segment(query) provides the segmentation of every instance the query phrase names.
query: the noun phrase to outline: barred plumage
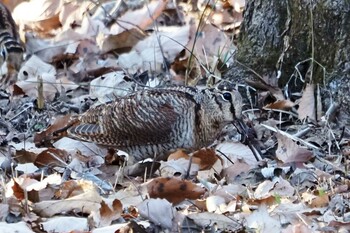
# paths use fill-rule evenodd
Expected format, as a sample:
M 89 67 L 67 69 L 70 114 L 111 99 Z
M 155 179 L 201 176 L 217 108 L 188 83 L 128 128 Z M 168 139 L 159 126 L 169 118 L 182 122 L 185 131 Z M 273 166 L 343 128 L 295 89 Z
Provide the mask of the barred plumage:
M 241 117 L 242 100 L 240 94 L 234 90 L 205 89 L 201 90 L 191 87 L 171 87 L 160 89 L 147 89 L 139 91 L 124 98 L 117 99 L 115 102 L 98 106 L 89 110 L 79 117 L 80 124 L 69 129 L 68 132 L 70 136 L 78 139 L 95 142 L 102 145 L 115 147 L 127 152 L 137 160 L 141 160 L 147 158 L 152 158 L 156 155 L 161 157 L 165 155 L 170 151 L 178 148 L 197 149 L 208 145 L 214 141 L 225 125 Z
M 19 69 L 23 59 L 23 55 L 24 49 L 20 41 L 18 33 L 16 27 L 16 25 L 9 10 L 0 2 L 0 66 L 6 61 L 17 70 Z

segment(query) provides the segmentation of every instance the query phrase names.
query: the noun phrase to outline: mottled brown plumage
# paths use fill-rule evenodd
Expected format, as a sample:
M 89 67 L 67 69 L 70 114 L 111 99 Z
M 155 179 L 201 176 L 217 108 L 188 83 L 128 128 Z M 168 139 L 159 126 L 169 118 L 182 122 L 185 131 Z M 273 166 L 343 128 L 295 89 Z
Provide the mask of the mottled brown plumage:
M 91 109 L 79 117 L 80 124 L 69 129 L 68 132 L 70 136 L 82 140 L 94 142 L 102 145 L 114 147 L 127 152 L 137 160 L 141 160 L 147 158 L 152 158 L 156 155 L 162 157 L 170 151 L 178 148 L 195 149 L 207 146 L 213 142 L 226 124 L 234 121 L 241 116 L 242 101 L 239 93 L 234 90 L 205 89 L 201 90 L 191 87 L 170 87 L 172 88 L 154 89 L 147 89 L 139 91 L 124 98 L 118 99 L 112 103 L 101 105 Z
M 19 69 L 23 59 L 23 55 L 24 49 L 20 42 L 19 36 L 17 30 L 16 25 L 9 10 L 0 2 L 0 66 L 6 61 L 13 67 L 18 70 Z

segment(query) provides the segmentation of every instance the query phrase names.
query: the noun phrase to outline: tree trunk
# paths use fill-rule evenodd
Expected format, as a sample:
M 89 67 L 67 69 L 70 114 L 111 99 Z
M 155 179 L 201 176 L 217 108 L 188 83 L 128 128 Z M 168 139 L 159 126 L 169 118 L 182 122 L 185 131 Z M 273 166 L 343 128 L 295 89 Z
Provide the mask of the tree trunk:
M 247 79 L 251 84 L 258 74 L 264 78 L 267 83 L 283 87 L 293 78 L 303 85 L 304 81 L 325 84 L 336 98 L 343 106 L 345 110 L 350 112 L 350 22 L 350 0 L 273 0 L 269 1 L 257 0 L 248 0 L 244 14 L 244 18 L 238 40 L 237 64 L 224 75 L 228 78 Z

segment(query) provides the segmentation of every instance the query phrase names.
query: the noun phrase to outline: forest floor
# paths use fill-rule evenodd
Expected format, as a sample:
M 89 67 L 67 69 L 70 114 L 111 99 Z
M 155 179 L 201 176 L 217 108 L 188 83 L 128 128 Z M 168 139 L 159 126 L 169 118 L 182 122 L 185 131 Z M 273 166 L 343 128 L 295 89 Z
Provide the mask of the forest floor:
M 67 137 L 66 131 L 72 116 L 85 112 L 91 106 L 111 101 L 146 86 L 179 85 L 214 86 L 221 80 L 222 75 L 234 63 L 235 43 L 243 17 L 244 1 L 216 1 L 212 4 L 179 2 L 173 1 L 111 1 L 98 5 L 92 1 L 32 0 L 28 2 L 19 1 L 11 10 L 26 48 L 26 59 L 17 73 L 3 65 L 0 93 L 0 160 L 1 170 L 0 201 L 0 232 L 144 232 L 350 232 L 349 130 L 337 120 L 337 105 L 330 102 L 325 106 L 324 87 L 313 83 L 304 83 L 303 88 L 292 93 L 287 87 L 270 86 L 264 91 L 254 89 L 243 82 L 236 84 L 244 99 L 243 120 L 254 134 L 254 142 L 264 159 L 257 161 L 249 147 L 242 142 L 233 127 L 227 129 L 227 134 L 208 147 L 189 155 L 180 150 L 171 155 L 167 161 L 150 161 L 142 163 L 144 170 L 137 170 L 125 161 L 127 157 L 124 153 Z M 271 81 L 271 77 L 260 77 L 260 81 Z

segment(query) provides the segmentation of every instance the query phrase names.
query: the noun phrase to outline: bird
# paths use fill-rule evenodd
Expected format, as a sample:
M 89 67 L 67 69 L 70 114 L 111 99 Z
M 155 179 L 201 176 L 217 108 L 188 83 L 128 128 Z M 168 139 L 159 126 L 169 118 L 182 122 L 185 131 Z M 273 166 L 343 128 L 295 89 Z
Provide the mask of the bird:
M 242 97 L 238 91 L 229 87 L 200 89 L 195 87 L 183 86 L 173 86 L 171 87 L 142 89 L 124 97 L 118 98 L 112 102 L 93 107 L 78 117 L 78 123 L 68 129 L 69 137 L 85 141 L 94 142 L 103 146 L 112 147 L 124 151 L 133 157 L 134 161 L 140 161 L 149 158 L 156 158 L 163 159 L 173 151 L 179 148 L 194 151 L 210 145 L 220 133 L 225 125 L 229 124 L 242 117 Z
M 12 17 L 11 13 L 4 4 L 0 2 L 0 66 L 6 62 L 7 62 L 9 67 L 16 69 L 14 70 L 19 70 L 21 63 L 22 65 L 23 58 L 24 48 L 20 41 L 19 36 L 15 22 Z

